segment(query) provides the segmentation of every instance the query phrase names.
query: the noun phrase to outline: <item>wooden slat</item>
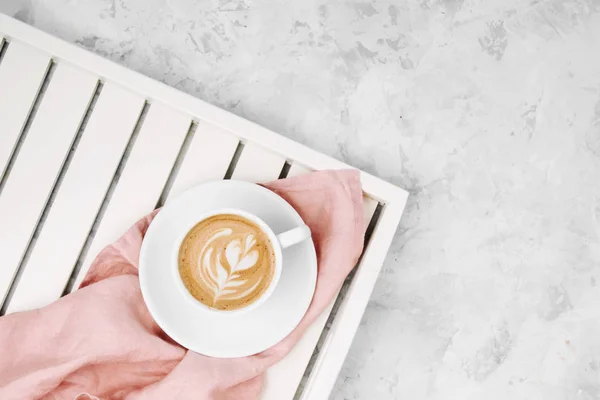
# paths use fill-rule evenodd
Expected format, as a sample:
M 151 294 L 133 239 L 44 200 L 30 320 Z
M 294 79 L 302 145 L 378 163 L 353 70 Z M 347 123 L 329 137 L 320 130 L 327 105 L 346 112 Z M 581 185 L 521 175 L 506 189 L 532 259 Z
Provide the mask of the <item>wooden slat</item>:
M 2 254 L 2 268 L 0 268 L 0 300 L 4 300 L 8 289 L 56 179 L 96 88 L 97 80 L 94 76 L 65 64 L 59 64 L 56 69 L 17 158 L 0 196 L 0 254 Z
M 186 190 L 201 183 L 207 182 L 213 180 L 219 180 L 223 179 L 231 162 L 233 156 L 239 143 L 238 139 L 229 133 L 206 122 L 200 121 L 196 128 L 195 134 L 171 189 L 169 197 L 176 196 Z
M 372 218 L 379 203 L 375 200 L 371 198 L 364 194 L 363 199 L 363 213 L 365 224 L 365 229 L 366 229 L 371 221 Z
M 270 368 L 267 372 L 264 392 L 261 400 L 292 399 L 295 394 L 325 326 L 335 302 L 335 298 L 309 328 L 303 337 L 289 354 L 277 364 Z M 365 225 L 370 222 L 377 206 L 378 202 L 365 196 L 363 209 L 364 211 Z M 292 164 L 287 177 L 292 177 L 302 175 L 310 172 L 309 169 L 298 164 Z
M 246 143 L 232 175 L 232 179 L 256 182 L 267 182 L 278 178 L 286 161 L 284 157 L 266 149 L 253 143 Z
M 20 311 L 44 306 L 60 297 L 68 280 L 99 209 L 144 105 L 144 99 L 118 86 L 108 83 L 104 86 L 88 122 L 40 233 L 8 308 L 8 312 Z
M 8 46 L 0 65 L 0 177 L 4 171 L 34 103 L 37 94 L 42 84 L 50 63 L 50 58 L 47 54 L 13 40 Z
M 293 163 L 289 169 L 287 177 L 293 177 L 303 175 L 307 173 L 311 172 L 311 170 L 297 163 Z
M 77 289 L 98 253 L 106 246 L 115 241 L 132 225 L 144 215 L 151 212 L 156 205 L 180 150 L 182 144 L 191 124 L 191 118 L 159 103 L 153 103 L 149 109 L 138 136 L 100 223 L 85 257 L 73 288 Z

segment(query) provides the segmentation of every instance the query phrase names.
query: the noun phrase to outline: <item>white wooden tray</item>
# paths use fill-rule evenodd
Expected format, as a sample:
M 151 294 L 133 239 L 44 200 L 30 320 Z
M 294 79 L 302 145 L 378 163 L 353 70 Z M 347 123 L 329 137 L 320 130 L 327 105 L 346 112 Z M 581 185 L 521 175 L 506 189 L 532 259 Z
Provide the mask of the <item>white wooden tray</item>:
M 259 182 L 305 173 L 311 170 L 348 168 L 344 164 L 243 119 L 0 14 L 0 315 L 43 306 L 76 288 L 99 250 L 116 239 L 134 222 L 170 197 L 194 185 L 208 180 L 233 178 Z M 368 174 L 360 173 L 365 196 L 365 216 L 370 223 L 367 245 L 358 266 L 347 280 L 337 299 L 313 325 L 291 354 L 269 370 L 263 400 L 326 399 L 340 370 L 401 217 L 407 197 L 405 191 Z

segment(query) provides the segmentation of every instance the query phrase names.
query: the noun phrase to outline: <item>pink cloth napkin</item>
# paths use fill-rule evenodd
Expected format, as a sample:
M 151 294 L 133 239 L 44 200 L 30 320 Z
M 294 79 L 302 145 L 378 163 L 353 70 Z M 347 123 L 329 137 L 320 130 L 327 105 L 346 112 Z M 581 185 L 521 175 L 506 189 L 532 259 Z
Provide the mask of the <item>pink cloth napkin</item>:
M 361 253 L 365 228 L 362 210 L 362 195 L 358 171 L 320 171 L 299 177 L 272 182 L 264 185 L 285 198 L 301 215 L 312 231 L 318 258 L 318 274 L 316 291 L 306 315 L 296 329 L 277 345 L 257 355 L 234 359 L 211 358 L 184 349 L 165 335 L 151 317 L 142 299 L 137 273 L 139 252 L 144 234 L 157 211 L 140 220 L 115 243 L 104 249 L 93 263 L 81 289 L 41 309 L 13 314 L 0 318 L 0 399 L 86 399 L 92 396 L 102 399 L 255 399 L 260 395 L 265 370 L 285 356 L 293 347 L 307 328 L 330 302 Z

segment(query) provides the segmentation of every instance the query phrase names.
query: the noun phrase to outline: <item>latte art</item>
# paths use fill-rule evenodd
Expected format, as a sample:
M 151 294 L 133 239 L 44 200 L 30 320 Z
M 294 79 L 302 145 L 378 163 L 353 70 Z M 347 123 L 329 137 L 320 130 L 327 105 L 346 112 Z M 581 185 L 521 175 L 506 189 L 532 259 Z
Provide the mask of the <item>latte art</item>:
M 178 258 L 180 275 L 184 284 L 192 296 L 207 306 L 220 310 L 232 310 L 242 308 L 254 302 L 268 289 L 275 272 L 275 255 L 268 236 L 253 222 L 243 217 L 232 214 L 221 214 L 209 218 L 194 226 L 186 236 L 181 245 Z

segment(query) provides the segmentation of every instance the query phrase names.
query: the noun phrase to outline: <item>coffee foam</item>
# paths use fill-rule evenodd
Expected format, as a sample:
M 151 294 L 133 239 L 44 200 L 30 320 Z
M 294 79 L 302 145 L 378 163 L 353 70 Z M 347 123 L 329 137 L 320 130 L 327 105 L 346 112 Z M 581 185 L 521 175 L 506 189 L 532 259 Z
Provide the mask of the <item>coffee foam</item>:
M 209 307 L 220 310 L 233 310 L 242 308 L 256 301 L 267 291 L 274 277 L 276 260 L 272 245 L 267 235 L 258 225 L 246 218 L 233 214 L 221 214 L 204 219 L 190 230 L 182 242 L 178 257 L 179 272 L 185 286 L 193 297 Z

